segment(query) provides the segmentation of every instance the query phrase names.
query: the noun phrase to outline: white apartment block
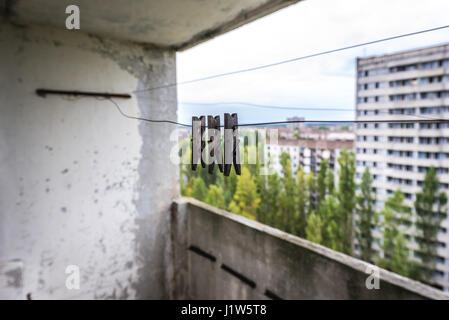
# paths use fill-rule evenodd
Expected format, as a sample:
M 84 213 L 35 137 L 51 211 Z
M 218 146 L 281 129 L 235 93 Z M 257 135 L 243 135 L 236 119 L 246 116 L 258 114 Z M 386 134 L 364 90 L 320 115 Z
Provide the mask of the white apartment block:
M 275 142 L 277 143 L 271 143 L 268 139 L 265 145 L 264 155 L 265 159 L 269 162 L 271 169 L 272 167 L 279 176 L 283 176 L 282 167 L 280 160 L 280 155 L 284 152 L 289 154 L 293 173 L 297 171 L 300 163 L 300 148 L 297 144 L 297 140 L 291 139 L 292 140 L 280 139 Z
M 300 166 L 301 166 L 306 173 L 312 172 L 317 173 L 322 160 L 324 159 L 328 159 L 329 166 L 336 174 L 338 169 L 338 164 L 337 160 L 340 153 L 343 148 L 350 150 L 353 148 L 353 140 L 347 140 L 343 141 L 331 140 L 305 139 L 279 139 L 276 144 L 272 144 L 268 141 L 265 146 L 265 158 L 270 160 L 273 167 L 280 176 L 282 176 L 282 167 L 280 161 L 280 157 L 283 152 L 290 154 L 291 163 L 293 172 L 296 172 Z
M 414 196 L 421 188 L 426 169 L 433 165 L 437 169 L 441 189 L 449 193 L 449 123 L 375 122 L 394 120 L 410 120 L 436 118 L 449 119 L 449 44 L 387 55 L 357 59 L 357 109 L 356 120 L 361 121 L 372 121 L 365 123 L 357 123 L 355 147 L 356 153 L 357 176 L 359 180 L 365 168 L 369 167 L 374 179 L 374 186 L 377 190 L 378 206 L 381 209 L 386 198 L 397 189 L 401 189 L 405 195 L 407 204 L 413 208 Z M 449 292 L 449 219 L 445 219 L 439 236 L 437 266 L 434 272 L 434 284 Z M 408 237 L 411 241 L 412 259 L 419 259 L 413 230 L 409 230 Z M 380 237 L 379 229 L 374 229 L 375 236 Z

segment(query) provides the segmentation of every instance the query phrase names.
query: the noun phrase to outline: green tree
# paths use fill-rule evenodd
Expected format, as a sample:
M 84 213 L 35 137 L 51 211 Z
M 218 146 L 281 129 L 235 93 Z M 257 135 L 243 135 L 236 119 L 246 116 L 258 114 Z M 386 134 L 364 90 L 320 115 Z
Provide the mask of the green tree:
M 360 256 L 362 260 L 372 262 L 374 257 L 374 252 L 372 246 L 373 240 L 372 231 L 372 227 L 377 221 L 375 208 L 376 200 L 376 195 L 373 189 L 372 184 L 373 180 L 368 167 L 366 167 L 362 176 L 360 186 L 360 192 L 356 198 L 356 208 L 359 222 L 358 225 L 359 229 L 357 233 L 357 237 L 360 248 Z
M 354 153 L 343 149 L 340 154 L 338 161 L 340 168 L 339 174 L 338 191 L 337 195 L 339 203 L 339 209 L 340 227 L 342 231 L 342 244 L 343 252 L 350 255 L 352 254 L 353 236 L 353 217 L 355 205 L 355 192 L 356 186 L 354 178 L 355 172 L 355 157 Z
M 272 226 L 276 228 L 277 217 L 279 214 L 279 198 L 281 191 L 282 187 L 282 183 L 277 173 L 268 176 L 268 189 L 266 195 L 262 195 L 262 198 L 266 198 L 267 206 L 267 223 Z
M 397 273 L 406 277 L 411 277 L 414 273 L 414 264 L 410 262 L 407 262 L 409 258 L 409 250 L 407 246 L 407 242 L 403 233 L 399 231 L 393 239 L 393 248 L 392 257 L 389 262 L 391 270 L 396 273 Z
M 319 207 L 322 201 L 324 201 L 325 195 L 326 197 L 327 191 L 326 179 L 328 168 L 328 163 L 327 159 L 323 159 L 321 162 L 318 173 L 317 180 L 317 205 L 319 209 Z
M 205 202 L 213 206 L 221 209 L 225 209 L 225 204 L 224 199 L 223 192 L 220 188 L 215 185 L 211 185 L 210 184 L 209 189 Z
M 307 240 L 320 244 L 322 243 L 322 230 L 323 224 L 319 215 L 315 214 L 315 212 L 311 212 L 307 219 L 307 224 L 305 232 L 306 232 L 306 236 Z
M 237 188 L 237 181 L 238 177 L 235 171 L 234 166 L 232 166 L 230 174 L 228 177 L 223 177 L 223 182 L 222 180 L 223 185 L 222 189 L 224 194 L 225 204 L 227 208 L 228 208 L 233 199 L 234 196 Z
M 341 224 L 339 214 L 339 204 L 337 198 L 333 195 L 327 195 L 325 199 L 320 207 L 319 215 L 322 222 L 322 244 L 334 250 L 341 251 L 343 250 L 342 233 L 340 226 Z
M 256 175 L 255 177 L 255 181 L 257 189 L 257 193 L 260 195 L 261 200 L 257 209 L 257 212 L 256 217 L 257 221 L 267 224 L 268 222 L 268 218 L 270 206 L 269 200 L 267 196 L 268 192 L 269 192 L 268 188 L 267 177 L 262 175 Z
M 383 239 L 382 249 L 383 251 L 383 258 L 379 260 L 379 265 L 384 268 L 405 276 L 410 276 L 413 270 L 412 265 L 408 260 L 409 252 L 404 234 L 405 233 L 403 222 L 408 220 L 411 213 L 410 208 L 403 204 L 404 196 L 400 190 L 396 190 L 393 195 L 388 198 L 381 213 L 383 217 L 382 227 Z
M 327 194 L 334 195 L 335 193 L 335 183 L 334 172 L 330 169 L 328 169 L 327 172 L 326 176 L 326 180 Z
M 201 177 L 197 177 L 193 179 L 193 183 L 192 196 L 198 200 L 203 201 L 205 200 L 208 193 L 208 191 L 206 186 L 202 178 Z
M 298 211 L 297 218 L 297 222 L 295 223 L 296 227 L 296 234 L 301 237 L 306 237 L 307 215 L 308 211 L 308 207 L 310 199 L 306 182 L 306 178 L 304 170 L 300 166 L 297 171 L 297 213 Z
M 271 205 L 269 195 L 268 197 L 269 191 L 268 180 L 266 175 L 259 174 L 261 168 L 259 160 L 259 156 L 263 157 L 263 153 L 257 157 L 254 173 L 255 181 L 257 187 L 257 191 L 260 196 L 261 200 L 257 210 L 257 220 L 263 223 L 268 224 L 269 220 Z M 257 152 L 262 148 L 258 147 Z
M 288 153 L 283 152 L 280 157 L 280 161 L 282 168 L 283 174 L 283 178 L 284 186 L 280 201 L 282 214 L 281 220 L 279 225 L 285 232 L 291 233 L 295 230 L 293 224 L 296 219 L 296 183 L 294 177 L 293 179 L 290 157 Z
M 237 177 L 237 182 L 236 191 L 234 195 L 233 200 L 229 206 L 229 210 L 234 213 L 242 215 L 246 217 L 254 220 L 256 219 L 257 209 L 260 202 L 260 198 L 257 192 L 257 187 L 252 176 L 251 175 L 249 169 L 244 166 L 242 168 L 241 175 Z
M 316 184 L 316 180 L 314 175 L 313 172 L 309 172 L 309 173 L 306 177 L 306 182 L 308 199 L 307 214 L 308 215 L 310 215 L 312 211 L 316 209 L 316 198 L 315 200 L 317 189 Z
M 420 275 L 421 281 L 429 281 L 436 264 L 435 257 L 437 254 L 437 249 L 436 245 L 438 241 L 437 237 L 443 220 L 446 216 L 446 211 L 447 197 L 445 193 L 439 191 L 439 181 L 434 167 L 432 166 L 427 171 L 425 175 L 422 190 L 416 194 L 416 199 L 414 205 L 417 216 L 417 222 L 416 226 L 420 240 L 418 241 L 422 265 L 422 269 Z

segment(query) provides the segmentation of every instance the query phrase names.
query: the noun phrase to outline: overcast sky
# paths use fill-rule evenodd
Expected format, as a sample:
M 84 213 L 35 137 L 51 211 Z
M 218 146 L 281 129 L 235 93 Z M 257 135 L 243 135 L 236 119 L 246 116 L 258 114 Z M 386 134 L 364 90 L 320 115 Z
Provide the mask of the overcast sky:
M 449 24 L 449 0 L 307 0 L 286 8 L 186 51 L 177 54 L 177 81 L 183 81 L 265 64 L 355 44 Z M 191 115 L 221 115 L 225 112 L 239 112 L 239 122 L 281 121 L 290 116 L 304 116 L 310 120 L 354 119 L 354 112 L 294 111 L 261 109 L 235 105 L 216 105 L 225 102 L 241 102 L 292 107 L 335 108 L 347 109 L 355 107 L 355 58 L 383 54 L 449 42 L 449 28 L 442 30 L 385 42 L 252 72 L 240 74 L 178 87 L 178 118 L 183 122 L 191 122 Z M 203 105 L 210 102 L 214 105 Z

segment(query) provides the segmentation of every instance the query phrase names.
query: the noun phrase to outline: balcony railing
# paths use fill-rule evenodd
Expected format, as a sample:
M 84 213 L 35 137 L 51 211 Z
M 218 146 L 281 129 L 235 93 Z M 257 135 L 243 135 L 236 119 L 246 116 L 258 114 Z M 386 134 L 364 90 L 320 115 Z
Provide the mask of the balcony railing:
M 215 208 L 191 198 L 182 198 L 173 203 L 171 215 L 171 256 L 174 266 L 171 273 L 172 297 L 180 299 L 449 299 L 449 295 L 436 289 L 379 268 L 379 289 L 368 289 L 366 283 L 369 276 L 366 272 L 373 268 L 370 264 L 240 216 Z

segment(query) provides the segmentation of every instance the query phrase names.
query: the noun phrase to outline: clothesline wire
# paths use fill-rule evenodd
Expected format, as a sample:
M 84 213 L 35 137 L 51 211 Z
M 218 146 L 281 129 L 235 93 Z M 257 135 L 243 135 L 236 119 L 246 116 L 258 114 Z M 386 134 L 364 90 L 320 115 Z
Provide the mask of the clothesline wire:
M 330 124 L 353 124 L 362 123 L 360 124 L 369 123 L 449 123 L 449 119 L 439 118 L 430 118 L 426 119 L 414 119 L 392 120 L 379 119 L 377 120 L 296 120 L 274 121 L 267 122 L 247 123 L 238 124 L 239 127 L 266 126 L 284 124 L 305 123 Z M 157 119 L 151 119 L 140 117 L 132 116 L 124 113 L 117 102 L 116 102 L 112 98 L 108 99 L 105 99 L 110 101 L 114 104 L 121 115 L 127 118 L 146 122 L 155 123 L 165 123 L 177 125 L 184 127 L 191 127 L 192 125 L 171 120 Z M 220 127 L 224 127 L 221 124 Z
M 223 77 L 238 74 L 245 73 L 268 68 L 303 60 L 334 53 L 347 50 L 383 42 L 416 35 L 440 30 L 449 28 L 449 25 L 439 26 L 440 27 L 431 28 L 413 32 L 397 35 L 375 40 L 356 44 L 320 52 L 284 60 L 268 64 L 242 69 L 212 75 L 185 81 L 172 83 L 170 84 L 135 90 L 133 93 L 152 91 L 167 88 L 175 87 L 188 84 L 200 82 Z

